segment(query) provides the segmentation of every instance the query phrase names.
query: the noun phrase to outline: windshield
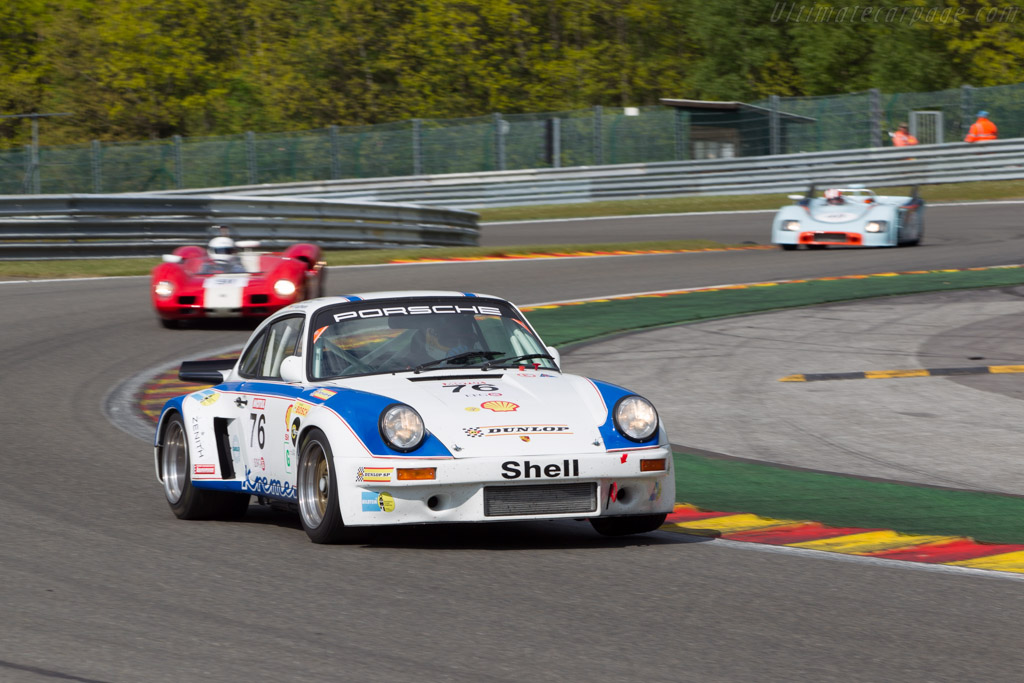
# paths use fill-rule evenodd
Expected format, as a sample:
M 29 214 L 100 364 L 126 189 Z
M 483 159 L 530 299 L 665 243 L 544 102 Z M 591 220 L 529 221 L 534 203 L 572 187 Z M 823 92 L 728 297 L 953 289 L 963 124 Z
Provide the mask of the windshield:
M 524 364 L 549 369 L 557 369 L 540 340 L 534 335 L 516 311 L 505 302 L 489 299 L 443 298 L 416 298 L 382 302 L 362 301 L 327 308 L 315 314 L 311 332 L 310 377 L 315 380 L 360 375 L 409 371 L 426 372 L 456 368 L 517 366 Z

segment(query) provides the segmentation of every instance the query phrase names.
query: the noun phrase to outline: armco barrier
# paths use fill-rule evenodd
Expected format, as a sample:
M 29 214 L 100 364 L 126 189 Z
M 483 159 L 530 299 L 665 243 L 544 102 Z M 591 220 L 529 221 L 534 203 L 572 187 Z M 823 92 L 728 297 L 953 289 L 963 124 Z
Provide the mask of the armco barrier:
M 962 143 L 893 148 L 878 148 L 681 162 L 670 162 L 461 174 L 415 176 L 243 186 L 205 189 L 201 192 L 243 194 L 249 196 L 282 196 L 405 202 L 467 208 L 549 204 L 663 196 L 784 193 L 804 191 L 811 182 L 820 186 L 862 183 L 870 187 L 878 187 L 988 180 L 1024 179 L 1024 138 L 972 144 Z
M 33 195 L 0 196 L 0 260 L 159 255 L 184 244 L 203 244 L 208 238 L 208 227 L 217 224 L 228 225 L 239 238 L 260 240 L 265 247 L 276 248 L 299 241 L 315 243 L 325 248 L 346 249 L 433 246 L 477 246 L 479 239 L 477 214 L 467 211 L 401 204 L 379 204 L 318 198 L 250 197 L 215 195 L 174 195 L 133 194 L 129 195 Z

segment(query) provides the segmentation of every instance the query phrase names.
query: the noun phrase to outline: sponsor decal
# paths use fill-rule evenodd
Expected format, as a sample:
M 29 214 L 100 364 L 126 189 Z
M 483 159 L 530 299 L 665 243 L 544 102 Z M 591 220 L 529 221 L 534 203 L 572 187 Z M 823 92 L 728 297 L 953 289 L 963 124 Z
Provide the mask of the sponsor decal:
M 329 326 L 323 326 L 315 331 L 313 337 L 313 343 L 315 344 L 322 334 L 327 330 Z
M 514 460 L 504 462 L 501 466 L 502 472 L 501 477 L 507 480 L 524 479 L 543 479 L 579 476 L 579 463 L 577 459 L 570 460 L 566 459 L 559 463 L 549 463 L 544 465 L 532 463 L 528 459 L 522 462 Z
M 479 412 L 481 408 L 474 406 L 468 406 L 470 407 L 465 407 L 465 411 L 472 412 Z
M 253 399 L 253 403 L 252 408 L 255 410 L 264 410 L 266 405 L 266 399 L 259 397 Z
M 620 463 L 625 464 L 627 461 L 628 455 L 627 453 L 623 453 L 620 458 Z
M 246 478 L 241 487 L 243 491 L 259 495 L 263 494 L 286 499 L 297 499 L 297 494 L 295 489 L 290 482 L 274 479 L 270 479 L 265 476 L 253 476 L 253 472 L 246 468 Z
M 216 402 L 219 398 L 220 394 L 212 389 L 207 389 L 191 394 L 192 398 L 198 401 L 203 406 L 209 406 Z
M 501 316 L 501 312 L 499 308 L 491 306 L 464 305 L 452 304 L 439 304 L 437 305 L 419 305 L 376 308 L 367 308 L 342 312 L 334 316 L 335 323 L 350 319 L 360 319 L 410 315 L 471 313 L 477 315 Z
M 479 405 L 481 408 L 495 412 L 515 412 L 519 407 L 519 405 L 508 401 L 487 401 Z
M 609 488 L 608 499 L 608 505 L 613 502 L 617 502 L 618 488 L 617 483 L 612 482 Z
M 548 378 L 555 378 L 558 376 L 550 374 L 546 373 L 541 373 L 540 372 L 539 377 Z
M 289 444 L 285 444 L 284 453 L 286 469 L 286 473 L 291 474 L 294 460 L 294 454 L 293 450 L 289 446 Z
M 291 422 L 291 418 L 294 408 L 294 404 L 290 404 L 286 410 L 285 420 L 286 432 L 290 427 Z M 287 437 L 286 440 L 287 443 Z
M 386 492 L 376 492 L 364 491 L 361 498 L 362 512 L 392 512 L 395 508 L 395 502 L 393 496 Z
M 659 501 L 662 493 L 662 488 L 661 481 L 659 478 L 655 483 L 649 498 L 649 501 L 654 502 Z
M 294 403 L 294 408 L 296 415 L 301 416 L 306 416 L 313 405 L 301 402 Z
M 202 441 L 199 421 L 198 417 L 193 416 L 191 421 L 195 447 L 197 459 L 202 459 L 204 455 L 204 451 Z
M 568 425 L 549 424 L 551 425 L 504 425 L 463 428 L 464 433 L 470 437 L 518 436 L 525 435 L 569 435 L 574 434 Z
M 315 391 L 311 394 L 312 397 L 324 400 L 328 399 L 335 395 L 338 392 L 328 389 L 322 388 Z
M 357 471 L 356 478 L 356 482 L 390 482 L 394 468 L 388 467 L 359 467 Z
M 527 443 L 531 440 L 529 436 L 519 436 L 520 440 Z
M 297 443 L 297 439 L 301 426 L 301 420 L 297 417 L 291 422 L 290 433 L 291 443 L 294 447 Z
M 265 472 L 266 468 L 266 462 L 264 457 L 253 457 L 253 469 L 259 469 Z
M 194 464 L 194 475 L 200 476 L 201 475 L 216 475 L 216 466 L 213 464 Z

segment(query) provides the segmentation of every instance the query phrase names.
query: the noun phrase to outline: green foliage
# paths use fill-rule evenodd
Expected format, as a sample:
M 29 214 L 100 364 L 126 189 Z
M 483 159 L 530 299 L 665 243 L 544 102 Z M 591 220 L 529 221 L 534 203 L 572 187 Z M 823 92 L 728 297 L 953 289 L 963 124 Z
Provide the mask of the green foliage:
M 43 144 L 233 134 L 441 118 L 655 104 L 662 96 L 751 101 L 771 95 L 794 96 L 833 94 L 879 88 L 886 92 L 942 90 L 966 84 L 981 86 L 1017 83 L 1024 64 L 1024 10 L 993 0 L 894 0 L 869 17 L 854 14 L 867 8 L 834 2 L 781 2 L 777 0 L 403 0 L 8 0 L 0 4 L 0 114 L 71 111 L 73 118 L 48 120 Z M 23 120 L 0 120 L 0 147 L 16 147 L 27 142 L 28 126 Z

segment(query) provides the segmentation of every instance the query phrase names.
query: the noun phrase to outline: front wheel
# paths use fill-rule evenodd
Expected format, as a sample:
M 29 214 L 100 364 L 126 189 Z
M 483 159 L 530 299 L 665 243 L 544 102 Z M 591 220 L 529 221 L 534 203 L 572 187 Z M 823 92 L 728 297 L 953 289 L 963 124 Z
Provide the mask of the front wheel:
M 345 526 L 340 510 L 338 481 L 331 448 L 325 434 L 321 430 L 313 428 L 303 439 L 298 461 L 297 486 L 298 504 L 302 526 L 312 542 L 320 544 L 332 544 L 354 539 L 353 531 Z
M 794 244 L 781 244 L 780 247 L 784 250 L 788 251 L 792 251 L 796 250 L 798 245 Z
M 658 514 L 616 517 L 593 518 L 589 520 L 595 531 L 606 536 L 622 536 L 649 532 L 660 528 L 664 523 L 667 517 L 667 512 Z
M 173 513 L 180 519 L 236 519 L 244 516 L 248 508 L 250 495 L 246 494 L 196 489 L 191 483 L 191 460 L 183 418 L 178 413 L 168 419 L 159 448 L 160 476 L 167 501 Z

